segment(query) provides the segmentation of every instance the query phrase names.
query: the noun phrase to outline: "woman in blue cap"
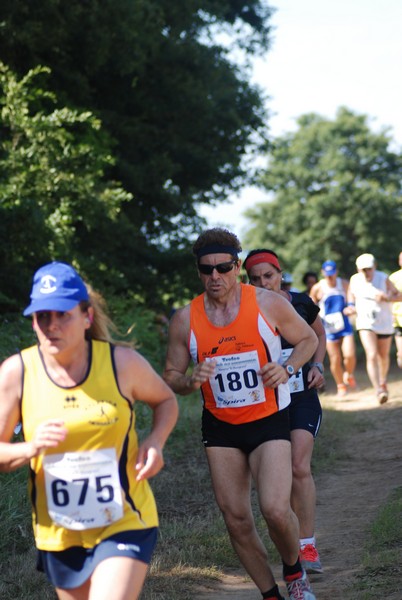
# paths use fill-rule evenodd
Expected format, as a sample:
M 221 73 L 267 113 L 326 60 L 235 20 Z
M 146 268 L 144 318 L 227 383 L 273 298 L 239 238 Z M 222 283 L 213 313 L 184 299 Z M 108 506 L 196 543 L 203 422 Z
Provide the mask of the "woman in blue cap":
M 8 358 L 0 369 L 0 470 L 11 471 L 26 464 L 30 464 L 30 493 L 35 540 L 38 551 L 38 568 L 45 572 L 61 600 L 109 599 L 134 600 L 139 597 L 156 541 L 158 524 L 157 510 L 148 479 L 158 473 L 163 466 L 163 447 L 177 420 L 178 410 L 175 395 L 143 357 L 130 347 L 112 343 L 109 331 L 110 322 L 102 308 L 99 297 L 87 287 L 73 267 L 64 263 L 54 262 L 41 267 L 34 276 L 30 305 L 24 311 L 25 316 L 31 315 L 38 344 Z M 152 430 L 139 446 L 136 433 L 134 401 L 144 401 L 153 411 Z M 25 442 L 10 443 L 15 424 L 22 422 Z
M 356 354 L 353 328 L 348 318 L 348 310 L 347 297 L 349 286 L 348 281 L 339 277 L 336 262 L 332 260 L 327 260 L 322 265 L 322 273 L 324 277 L 311 288 L 310 297 L 320 306 L 320 315 L 323 321 L 326 333 L 327 349 L 330 362 L 331 373 L 337 385 L 337 397 L 345 397 L 349 391 L 357 390 L 357 386 L 354 374 L 356 365 Z

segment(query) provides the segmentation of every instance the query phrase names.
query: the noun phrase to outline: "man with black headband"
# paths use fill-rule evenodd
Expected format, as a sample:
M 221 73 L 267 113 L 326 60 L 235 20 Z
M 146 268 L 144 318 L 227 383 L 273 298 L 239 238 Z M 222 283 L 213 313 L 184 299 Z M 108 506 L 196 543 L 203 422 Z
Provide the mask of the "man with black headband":
M 202 233 L 193 246 L 200 278 L 205 292 L 174 314 L 169 329 L 169 339 L 164 378 L 175 392 L 184 396 L 200 388 L 203 401 L 202 434 L 216 499 L 225 520 L 232 544 L 246 570 L 261 592 L 265 600 L 282 600 L 269 565 L 267 552 L 257 532 L 250 502 L 251 478 L 255 484 L 262 513 L 283 562 L 283 573 L 290 599 L 316 600 L 299 560 L 299 534 L 298 521 L 290 506 L 292 480 L 290 435 L 288 411 L 290 400 L 288 379 L 312 357 L 318 343 L 316 335 L 286 300 L 276 293 L 239 283 L 241 246 L 237 237 L 226 229 L 214 228 Z M 281 334 L 295 347 L 285 364 L 281 365 Z M 191 360 L 194 364 L 193 372 L 186 374 Z

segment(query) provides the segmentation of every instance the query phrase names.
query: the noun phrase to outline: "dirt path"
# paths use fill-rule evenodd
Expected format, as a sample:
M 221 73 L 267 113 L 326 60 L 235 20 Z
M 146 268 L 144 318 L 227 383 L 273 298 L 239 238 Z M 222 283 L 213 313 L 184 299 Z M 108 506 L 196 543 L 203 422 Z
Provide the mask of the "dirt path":
M 358 576 L 366 527 L 374 518 L 379 506 L 395 487 L 402 485 L 402 451 L 401 436 L 402 414 L 402 379 L 400 371 L 395 373 L 389 386 L 390 396 L 388 403 L 380 407 L 369 388 L 363 389 L 363 385 L 368 385 L 365 373 L 357 377 L 362 390 L 340 401 L 328 392 L 320 396 L 324 408 L 360 413 L 362 425 L 345 444 L 345 459 L 338 461 L 334 472 L 323 473 L 316 478 L 317 494 L 317 509 L 316 528 L 317 542 L 324 569 L 324 575 L 310 575 L 312 586 L 318 600 L 359 600 L 346 591 L 352 580 Z M 252 582 L 246 578 L 244 571 L 225 574 L 224 578 L 212 587 L 201 589 L 196 600 L 261 600 L 261 595 Z M 281 570 L 279 565 L 273 565 L 275 577 L 281 583 Z M 388 600 L 400 600 L 400 596 L 388 596 Z M 320 435 L 325 436 L 325 421 Z M 282 593 L 287 597 L 285 589 L 281 587 Z

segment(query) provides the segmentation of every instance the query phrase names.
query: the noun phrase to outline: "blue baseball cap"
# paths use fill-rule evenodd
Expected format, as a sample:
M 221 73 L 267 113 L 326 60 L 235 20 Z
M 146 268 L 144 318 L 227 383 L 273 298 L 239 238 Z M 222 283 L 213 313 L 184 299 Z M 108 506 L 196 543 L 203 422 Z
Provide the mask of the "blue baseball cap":
M 60 262 L 53 262 L 39 268 L 34 275 L 31 296 L 31 304 L 24 310 L 23 315 L 28 316 L 35 312 L 42 311 L 59 311 L 61 312 L 73 309 L 80 301 L 89 301 L 88 291 L 83 281 L 73 267 L 68 264 Z
M 337 271 L 337 267 L 336 262 L 331 260 L 326 260 L 322 265 L 322 269 L 325 274 L 329 276 L 334 275 Z
M 293 278 L 291 274 L 287 272 L 283 272 L 282 275 L 282 282 L 286 284 L 290 284 L 293 283 Z

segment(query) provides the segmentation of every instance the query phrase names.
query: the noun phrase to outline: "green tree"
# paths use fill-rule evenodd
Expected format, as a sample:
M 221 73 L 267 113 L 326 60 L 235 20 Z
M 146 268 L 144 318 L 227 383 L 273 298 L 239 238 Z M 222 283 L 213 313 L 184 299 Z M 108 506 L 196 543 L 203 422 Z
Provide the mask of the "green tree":
M 4 0 L 0 7 L 0 58 L 21 75 L 40 63 L 52 68 L 50 88 L 56 92 L 62 104 L 88 110 L 100 117 L 104 126 L 116 143 L 114 149 L 116 161 L 110 172 L 134 197 L 122 207 L 122 211 L 137 233 L 126 238 L 129 254 L 135 258 L 140 278 L 144 266 L 151 264 L 154 271 L 161 272 L 160 240 L 171 239 L 166 252 L 186 247 L 188 238 L 200 225 L 195 204 L 221 201 L 252 178 L 251 170 L 243 159 L 248 150 L 255 153 L 265 142 L 266 113 L 260 90 L 249 82 L 248 60 L 233 62 L 240 50 L 244 56 L 267 50 L 271 9 L 261 0 L 96 0 L 89 2 L 78 0 Z
M 66 108 L 55 108 L 56 97 L 42 89 L 41 84 L 48 69 L 36 67 L 19 80 L 6 66 L 0 64 L 0 234 L 2 242 L 2 251 L 0 259 L 0 303 L 3 309 L 11 309 L 25 301 L 33 270 L 50 259 L 74 261 L 98 283 L 101 279 L 100 273 L 108 268 L 106 256 L 108 243 L 113 250 L 122 205 L 132 197 L 113 181 L 105 182 L 104 172 L 112 163 L 107 137 L 100 131 L 100 122 L 90 112 L 80 112 Z
M 377 134 L 370 130 L 367 117 L 341 107 L 333 121 L 314 114 L 308 114 L 298 118 L 298 131 L 279 137 L 274 142 L 268 160 L 268 165 L 261 177 L 261 186 L 268 191 L 267 200 L 245 213 L 251 224 L 246 240 L 247 248 L 267 246 L 278 251 L 286 268 L 299 277 L 308 269 L 319 270 L 324 259 L 336 259 L 342 274 L 351 275 L 355 270 L 355 258 L 364 251 L 375 254 L 381 269 L 395 269 L 395 257 L 399 249 L 402 226 L 402 155 L 391 149 L 391 138 L 386 129 Z

